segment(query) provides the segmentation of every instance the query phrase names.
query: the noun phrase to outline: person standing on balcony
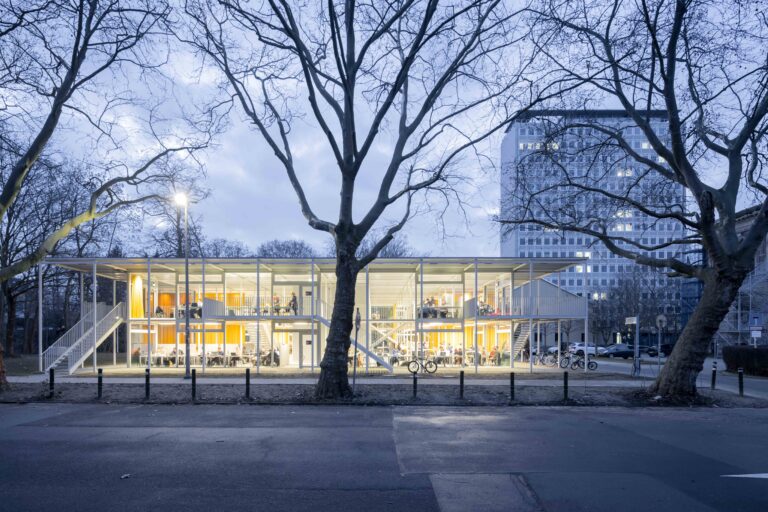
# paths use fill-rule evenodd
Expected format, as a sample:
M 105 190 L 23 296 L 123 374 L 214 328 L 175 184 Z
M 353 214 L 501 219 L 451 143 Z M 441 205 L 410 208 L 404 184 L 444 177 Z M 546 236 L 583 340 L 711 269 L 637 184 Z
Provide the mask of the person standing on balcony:
M 291 296 L 289 303 L 289 309 L 293 312 L 294 316 L 298 314 L 298 307 L 297 298 L 294 292 L 293 293 L 292 291 Z

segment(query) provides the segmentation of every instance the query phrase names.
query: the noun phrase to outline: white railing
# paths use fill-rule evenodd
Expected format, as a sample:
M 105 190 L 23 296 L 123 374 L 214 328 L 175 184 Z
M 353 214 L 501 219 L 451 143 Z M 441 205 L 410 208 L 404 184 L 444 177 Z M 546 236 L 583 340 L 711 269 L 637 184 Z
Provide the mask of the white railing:
M 104 305 L 98 305 L 107 308 L 106 312 L 99 316 L 96 326 L 96 347 L 100 344 L 114 328 L 115 324 L 119 324 L 125 317 L 125 305 L 121 302 L 114 306 Z M 80 339 L 80 340 L 73 345 L 67 354 L 68 371 L 71 374 L 94 349 L 93 336 L 93 331 L 89 328 Z M 102 312 L 97 309 L 97 314 Z
M 85 305 L 80 320 L 75 324 L 43 352 L 43 367 L 46 371 L 57 364 L 62 357 L 72 348 L 85 333 L 89 331 L 93 323 L 93 305 L 90 303 Z M 104 314 L 112 307 L 101 303 L 97 305 L 97 317 Z

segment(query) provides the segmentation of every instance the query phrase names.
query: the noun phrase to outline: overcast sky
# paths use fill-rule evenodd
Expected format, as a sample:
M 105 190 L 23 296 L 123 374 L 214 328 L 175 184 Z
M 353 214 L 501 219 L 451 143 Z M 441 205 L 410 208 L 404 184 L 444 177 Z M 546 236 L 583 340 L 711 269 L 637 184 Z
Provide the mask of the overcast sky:
M 321 248 L 330 237 L 309 227 L 301 214 L 296 197 L 283 168 L 255 131 L 240 119 L 233 119 L 232 125 L 205 157 L 208 175 L 206 184 L 212 192 L 210 197 L 194 207 L 203 216 L 206 235 L 212 238 L 222 237 L 241 241 L 254 248 L 261 242 L 272 239 L 301 239 Z M 466 209 L 466 222 L 457 205 L 451 205 L 446 213 L 430 212 L 415 217 L 405 230 L 410 244 L 420 253 L 436 256 L 462 255 L 471 256 L 497 256 L 499 252 L 498 226 L 490 219 L 498 205 L 498 186 L 495 169 L 482 167 L 474 161 L 467 161 L 477 167 L 465 170 L 472 180 L 466 187 L 464 198 L 470 204 Z M 306 142 L 296 147 L 297 158 L 306 165 L 300 166 L 308 197 L 317 213 L 332 221 L 338 201 L 337 169 L 323 140 L 307 128 Z M 363 204 L 378 184 L 374 175 L 362 173 L 359 179 Z M 372 157 L 383 163 L 386 147 Z M 438 217 L 443 217 L 446 230 L 444 235 L 439 228 Z M 497 163 L 499 152 L 494 146 L 492 155 Z M 490 143 L 497 147 L 499 138 Z

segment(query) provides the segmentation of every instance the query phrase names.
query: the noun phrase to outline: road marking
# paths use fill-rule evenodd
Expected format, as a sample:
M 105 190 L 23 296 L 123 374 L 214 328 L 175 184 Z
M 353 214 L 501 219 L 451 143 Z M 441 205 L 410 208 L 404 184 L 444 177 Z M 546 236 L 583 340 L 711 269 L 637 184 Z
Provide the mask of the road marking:
M 768 473 L 758 473 L 754 474 L 749 474 L 727 475 L 721 475 L 721 477 L 738 478 L 749 478 L 764 479 L 768 479 Z

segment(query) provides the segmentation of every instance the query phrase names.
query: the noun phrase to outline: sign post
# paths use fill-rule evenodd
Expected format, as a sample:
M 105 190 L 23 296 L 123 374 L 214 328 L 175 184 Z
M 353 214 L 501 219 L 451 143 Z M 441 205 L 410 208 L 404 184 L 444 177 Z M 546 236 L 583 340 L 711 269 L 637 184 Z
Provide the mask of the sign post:
M 633 362 L 632 373 L 633 376 L 637 376 L 640 374 L 639 343 L 639 315 L 632 317 L 625 317 L 625 325 L 635 325 L 635 333 Z

